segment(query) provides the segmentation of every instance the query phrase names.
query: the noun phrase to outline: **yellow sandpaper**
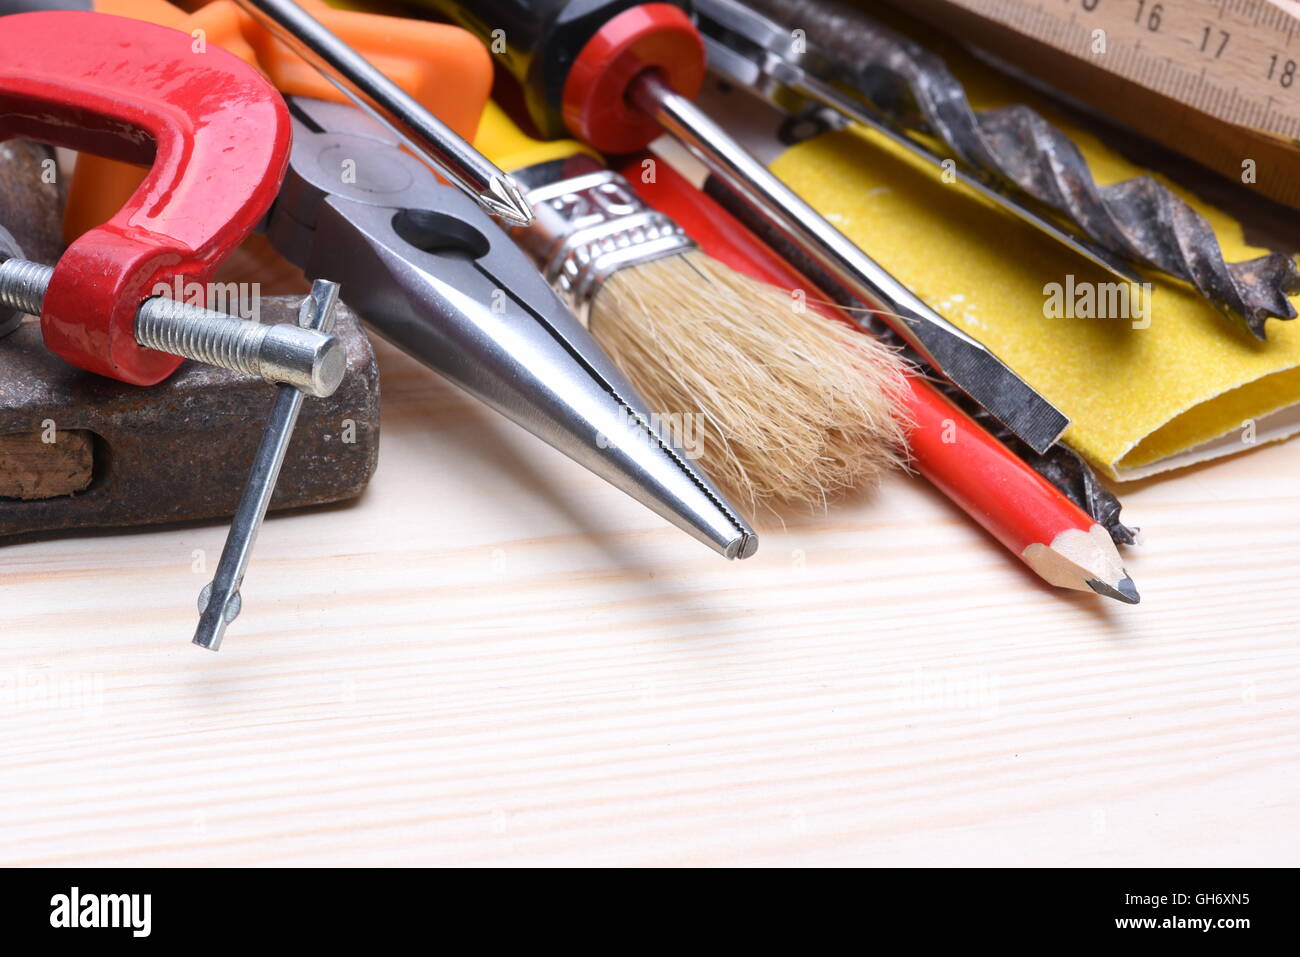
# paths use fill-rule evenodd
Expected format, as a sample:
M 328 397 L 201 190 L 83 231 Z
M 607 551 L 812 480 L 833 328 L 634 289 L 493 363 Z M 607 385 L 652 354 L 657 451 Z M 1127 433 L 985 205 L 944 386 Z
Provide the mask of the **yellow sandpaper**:
M 868 131 L 856 129 L 821 136 L 786 151 L 772 168 L 837 227 L 944 316 L 982 341 L 1073 420 L 1064 439 L 1106 474 L 1119 479 L 1135 478 L 1237 451 L 1300 431 L 1300 408 L 1279 412 L 1300 402 L 1300 321 L 1268 321 L 1266 344 L 1237 329 L 1187 285 L 1144 274 L 1154 284 L 1149 300 L 1150 328 L 1133 328 L 1132 318 L 1052 318 L 1045 314 L 1046 287 L 1072 273 L 1075 284 L 1117 282 L 1112 276 L 953 183 L 943 183 L 940 173 Z M 968 66 L 959 72 L 978 109 L 1015 101 L 1029 102 L 1072 137 L 1102 184 L 1120 181 L 1142 172 L 1092 136 L 1063 121 L 1022 89 L 978 74 Z M 1252 258 L 1266 251 L 1245 245 L 1238 222 L 1177 187 L 1174 191 L 1209 219 L 1229 262 Z

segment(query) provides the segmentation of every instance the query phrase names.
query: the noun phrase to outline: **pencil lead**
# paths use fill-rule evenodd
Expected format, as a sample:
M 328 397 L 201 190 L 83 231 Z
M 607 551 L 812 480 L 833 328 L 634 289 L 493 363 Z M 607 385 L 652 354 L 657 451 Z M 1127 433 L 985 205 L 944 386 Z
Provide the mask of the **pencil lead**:
M 1095 593 L 1129 604 L 1139 604 L 1140 596 L 1132 579 L 1126 572 L 1115 587 L 1094 578 L 1087 579 L 1087 584 Z

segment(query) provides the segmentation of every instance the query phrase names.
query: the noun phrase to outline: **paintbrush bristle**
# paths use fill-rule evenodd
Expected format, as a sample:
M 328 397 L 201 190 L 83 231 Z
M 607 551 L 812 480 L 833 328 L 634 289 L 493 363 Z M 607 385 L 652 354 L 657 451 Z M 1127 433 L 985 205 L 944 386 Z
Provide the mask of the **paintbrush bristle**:
M 840 492 L 872 484 L 905 458 L 906 425 L 899 400 L 905 388 L 903 360 L 876 340 L 799 305 L 788 292 L 744 276 L 698 250 L 619 270 L 604 283 L 591 305 L 590 332 L 670 426 L 688 414 L 698 426 L 700 442 L 683 442 L 699 454 L 698 463 L 726 495 L 758 512 L 802 505 L 822 507 Z

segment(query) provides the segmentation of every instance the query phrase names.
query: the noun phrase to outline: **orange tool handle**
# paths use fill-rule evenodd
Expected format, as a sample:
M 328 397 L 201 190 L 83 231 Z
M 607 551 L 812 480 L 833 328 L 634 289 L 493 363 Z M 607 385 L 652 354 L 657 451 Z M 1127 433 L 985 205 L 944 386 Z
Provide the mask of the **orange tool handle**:
M 321 0 L 299 0 L 302 5 L 464 139 L 472 141 L 492 84 L 491 53 L 471 34 L 457 26 L 332 8 Z M 202 56 L 208 44 L 223 48 L 261 69 L 282 93 L 348 103 L 347 98 L 311 66 L 270 35 L 231 0 L 213 0 L 190 14 L 165 0 L 94 0 L 94 10 L 166 25 L 192 35 L 193 54 Z M 139 185 L 147 171 L 135 166 L 84 154 L 80 156 L 70 189 L 64 224 L 65 243 L 111 217 Z

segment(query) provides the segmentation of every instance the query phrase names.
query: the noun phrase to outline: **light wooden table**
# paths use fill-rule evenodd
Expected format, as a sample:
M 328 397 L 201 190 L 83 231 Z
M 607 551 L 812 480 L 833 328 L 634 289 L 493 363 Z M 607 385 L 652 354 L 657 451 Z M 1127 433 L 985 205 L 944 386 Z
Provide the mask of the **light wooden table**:
M 220 524 L 0 547 L 0 859 L 9 864 L 830 864 L 1296 864 L 1300 791 L 1300 605 L 1294 580 L 1300 561 L 1300 444 L 1273 447 L 1128 490 L 1126 516 L 1147 535 L 1128 563 L 1145 599 L 1137 608 L 1044 587 L 920 479 L 896 476 L 877 493 L 767 533 L 755 559 L 730 564 L 381 343 L 384 414 L 380 471 L 358 504 L 271 518 L 263 531 L 244 592 L 244 609 L 218 655 L 191 647 L 195 597 L 222 546 Z

